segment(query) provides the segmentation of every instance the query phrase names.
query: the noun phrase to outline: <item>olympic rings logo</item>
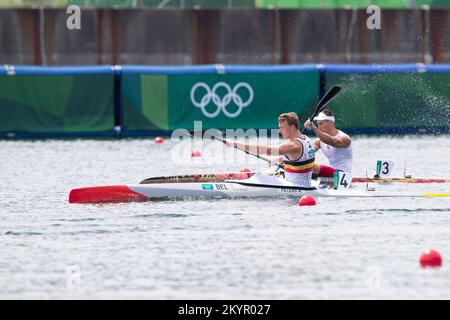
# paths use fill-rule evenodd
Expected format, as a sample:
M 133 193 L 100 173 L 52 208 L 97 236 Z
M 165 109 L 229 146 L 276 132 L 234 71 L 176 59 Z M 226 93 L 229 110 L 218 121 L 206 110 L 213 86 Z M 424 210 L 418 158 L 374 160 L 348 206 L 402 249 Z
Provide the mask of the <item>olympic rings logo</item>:
M 218 82 L 211 89 L 206 83 L 198 82 L 192 87 L 190 95 L 191 101 L 195 107 L 199 107 L 204 115 L 209 118 L 215 118 L 222 110 L 226 117 L 233 118 L 239 116 L 243 109 L 252 103 L 254 95 L 252 87 L 248 83 L 240 82 L 232 88 L 225 82 Z M 248 99 L 244 102 L 241 96 L 236 92 L 241 88 L 245 88 L 248 92 Z M 195 92 L 200 89 L 204 89 L 205 92 L 199 102 L 195 98 Z M 235 112 L 229 112 L 226 107 L 233 101 L 238 108 Z M 217 93 L 218 88 L 225 88 L 226 94 L 221 98 Z M 206 111 L 206 107 L 212 102 L 216 107 L 213 112 Z

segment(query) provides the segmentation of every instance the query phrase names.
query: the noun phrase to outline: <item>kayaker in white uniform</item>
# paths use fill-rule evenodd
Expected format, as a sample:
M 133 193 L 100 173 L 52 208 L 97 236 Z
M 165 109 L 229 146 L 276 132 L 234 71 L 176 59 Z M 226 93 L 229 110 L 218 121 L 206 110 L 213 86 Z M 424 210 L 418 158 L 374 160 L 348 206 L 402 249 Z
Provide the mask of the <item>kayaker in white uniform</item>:
M 327 158 L 329 162 L 330 166 L 316 164 L 314 168 L 313 177 L 333 177 L 335 171 L 337 170 L 347 172 L 351 174 L 352 168 L 352 151 L 351 138 L 345 133 L 335 127 L 335 118 L 333 112 L 328 109 L 324 109 L 318 116 L 313 119 L 317 121 L 317 127 L 309 120 L 305 122 L 304 126 L 308 129 L 313 131 L 318 137 L 314 142 L 314 147 L 315 151 L 320 149 Z
M 254 145 L 230 141 L 224 141 L 228 145 L 233 146 L 250 153 L 265 154 L 278 157 L 271 162 L 284 163 L 285 167 L 285 179 L 290 182 L 294 183 L 298 185 L 307 187 L 311 186 L 311 180 L 314 167 L 315 154 L 314 147 L 311 140 L 306 136 L 300 133 L 299 128 L 299 120 L 297 114 L 293 112 L 281 114 L 278 119 L 279 130 L 281 134 L 287 141 L 277 146 Z

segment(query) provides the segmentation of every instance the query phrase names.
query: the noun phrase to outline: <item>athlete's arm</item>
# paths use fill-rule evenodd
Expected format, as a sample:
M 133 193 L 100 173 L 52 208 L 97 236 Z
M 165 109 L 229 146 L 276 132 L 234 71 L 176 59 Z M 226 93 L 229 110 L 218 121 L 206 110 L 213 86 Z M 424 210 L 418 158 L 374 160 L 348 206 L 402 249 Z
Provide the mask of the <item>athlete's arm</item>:
M 226 145 L 234 146 L 240 149 L 253 154 L 264 154 L 276 156 L 292 154 L 302 153 L 302 145 L 292 141 L 287 142 L 282 144 L 278 146 L 268 146 L 249 144 L 242 143 L 234 141 L 226 141 Z
M 313 131 L 321 141 L 327 144 L 337 148 L 344 148 L 349 147 L 351 143 L 351 139 L 346 135 L 343 135 L 339 137 L 333 137 L 324 132 L 320 130 L 314 125 L 312 121 L 308 120 L 308 121 L 304 123 L 306 128 Z M 316 143 L 315 141 L 314 146 L 316 149 Z M 320 143 L 319 146 L 320 148 Z
M 321 141 L 336 148 L 345 148 L 349 147 L 351 143 L 351 139 L 346 135 L 345 135 L 338 137 L 333 137 L 321 131 L 316 127 L 313 126 L 313 130 L 320 140 Z
M 314 148 L 316 152 L 319 148 L 320 150 L 320 139 L 316 139 L 314 142 Z

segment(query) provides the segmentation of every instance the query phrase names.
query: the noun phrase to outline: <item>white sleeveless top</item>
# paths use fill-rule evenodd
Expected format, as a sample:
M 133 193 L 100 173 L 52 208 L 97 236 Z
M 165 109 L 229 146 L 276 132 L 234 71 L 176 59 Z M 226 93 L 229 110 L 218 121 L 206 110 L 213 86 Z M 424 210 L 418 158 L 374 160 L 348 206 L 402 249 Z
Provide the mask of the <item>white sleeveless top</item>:
M 320 140 L 320 148 L 329 161 L 330 166 L 335 169 L 351 173 L 352 169 L 352 143 L 346 148 L 336 148 L 325 143 Z M 338 134 L 333 137 L 338 138 L 342 136 L 349 136 L 343 132 L 338 129 Z
M 307 187 L 311 186 L 311 182 L 312 174 L 314 167 L 315 155 L 315 151 L 312 143 L 310 139 L 305 135 L 305 139 L 297 138 L 294 139 L 302 144 L 303 148 L 303 153 L 298 159 L 294 160 L 289 159 L 286 155 L 283 155 L 285 178 L 288 181 L 298 185 Z

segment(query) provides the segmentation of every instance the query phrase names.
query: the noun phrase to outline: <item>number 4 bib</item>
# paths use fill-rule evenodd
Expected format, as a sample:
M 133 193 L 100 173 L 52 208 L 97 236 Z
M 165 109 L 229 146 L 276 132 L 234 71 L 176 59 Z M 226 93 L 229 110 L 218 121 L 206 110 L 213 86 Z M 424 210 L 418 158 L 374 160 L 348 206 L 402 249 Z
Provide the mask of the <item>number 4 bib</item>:
M 337 169 L 334 173 L 334 189 L 346 189 L 350 188 L 351 182 L 352 182 L 352 178 L 351 174 L 343 171 L 337 171 Z

